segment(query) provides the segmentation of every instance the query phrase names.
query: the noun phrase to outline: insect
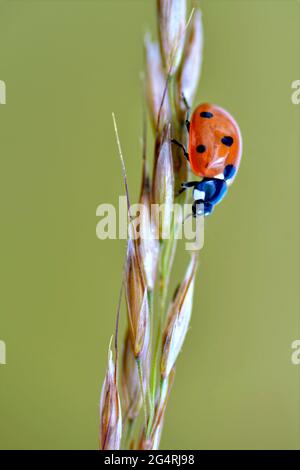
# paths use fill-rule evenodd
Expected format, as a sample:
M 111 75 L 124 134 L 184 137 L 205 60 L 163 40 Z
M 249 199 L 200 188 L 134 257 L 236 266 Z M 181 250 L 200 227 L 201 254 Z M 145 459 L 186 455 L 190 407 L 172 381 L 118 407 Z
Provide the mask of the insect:
M 238 125 L 232 116 L 226 111 L 218 106 L 210 104 L 202 104 L 197 107 L 192 115 L 191 121 L 186 120 L 186 124 L 189 135 L 188 152 L 181 143 L 172 138 L 172 142 L 182 148 L 185 156 L 189 162 L 192 170 L 195 175 L 204 178 L 200 181 L 190 181 L 182 183 L 182 187 L 180 193 L 189 188 L 193 188 L 193 194 L 194 202 L 192 208 L 192 215 L 195 217 L 202 215 L 207 216 L 212 212 L 216 204 L 220 203 L 226 194 L 229 186 L 233 182 L 239 167 L 242 150 L 242 138 Z

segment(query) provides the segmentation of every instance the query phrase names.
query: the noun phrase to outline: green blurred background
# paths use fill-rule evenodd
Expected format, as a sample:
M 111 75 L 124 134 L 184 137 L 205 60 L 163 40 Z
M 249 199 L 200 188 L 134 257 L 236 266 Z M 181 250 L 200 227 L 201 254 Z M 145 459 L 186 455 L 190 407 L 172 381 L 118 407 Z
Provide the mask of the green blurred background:
M 0 6 L 0 78 L 7 84 L 7 104 L 0 107 L 1 196 L 1 263 L 0 338 L 7 344 L 7 365 L 0 367 L 0 447 L 5 449 L 96 448 L 98 441 L 98 401 L 106 364 L 107 346 L 113 330 L 125 245 L 124 241 L 100 241 L 95 237 L 96 208 L 102 201 L 116 204 L 123 187 L 111 117 L 112 110 L 116 113 L 127 166 L 132 198 L 138 195 L 141 165 L 140 141 L 142 125 L 140 73 L 142 69 L 142 40 L 146 29 L 156 33 L 155 0 L 54 1 L 1 1 Z M 196 102 L 211 101 L 229 109 L 239 122 L 244 140 L 244 152 L 239 174 L 226 199 L 207 222 L 191 328 L 178 363 L 176 380 L 168 408 L 162 442 L 162 448 L 179 449 L 300 448 L 300 366 L 291 365 L 291 342 L 300 338 L 299 263 L 299 139 L 300 107 L 291 103 L 291 82 L 300 78 L 300 3 L 295 1 L 207 1 L 201 1 L 205 33 L 204 64 Z M 186 252 L 177 259 L 175 280 L 182 276 L 187 260 Z

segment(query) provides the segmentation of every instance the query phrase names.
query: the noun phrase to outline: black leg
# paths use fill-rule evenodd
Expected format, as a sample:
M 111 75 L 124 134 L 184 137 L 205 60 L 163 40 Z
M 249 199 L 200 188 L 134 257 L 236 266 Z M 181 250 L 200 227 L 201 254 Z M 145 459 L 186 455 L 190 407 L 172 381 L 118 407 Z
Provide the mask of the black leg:
M 190 107 L 183 93 L 182 94 L 182 99 L 184 104 L 186 108 L 186 113 L 187 111 L 185 123 L 188 132 L 189 134 L 190 128 L 190 122 L 189 117 L 190 111 Z
M 192 213 L 193 217 L 195 217 L 204 215 L 204 200 L 200 199 L 199 200 L 195 200 L 192 206 Z
M 199 184 L 199 181 L 186 181 L 188 182 L 184 182 L 180 185 L 182 186 L 181 188 L 176 195 L 176 197 L 177 197 L 188 189 L 194 187 L 198 184 Z
M 194 187 L 199 184 L 199 181 L 187 181 L 185 183 L 184 181 L 181 185 L 184 189 L 185 187 L 185 189 Z
M 189 162 L 189 157 L 188 153 L 185 148 L 184 145 L 179 142 L 175 139 L 171 139 L 171 142 L 179 147 L 183 150 L 184 155 Z
M 193 217 L 204 216 L 206 217 L 207 216 L 211 214 L 214 208 L 214 206 L 213 204 L 209 202 L 205 202 L 204 200 L 200 199 L 195 201 L 194 202 L 192 208 L 192 213 Z
M 183 187 L 178 191 L 178 192 L 175 197 L 177 197 L 181 194 L 186 191 L 187 188 Z

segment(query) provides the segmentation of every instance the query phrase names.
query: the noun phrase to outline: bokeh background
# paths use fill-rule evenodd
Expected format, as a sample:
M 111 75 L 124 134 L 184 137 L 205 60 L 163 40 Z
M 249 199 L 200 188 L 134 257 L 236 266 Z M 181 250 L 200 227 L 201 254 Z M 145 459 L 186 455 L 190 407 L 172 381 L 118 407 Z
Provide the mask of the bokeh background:
M 140 74 L 143 65 L 142 42 L 146 30 L 156 34 L 155 0 L 43 1 L 12 1 L 0 2 L 0 78 L 7 84 L 7 104 L 0 107 L 0 137 L 1 285 L 0 338 L 7 344 L 7 365 L 0 367 L 0 447 L 4 449 L 92 449 L 97 447 L 99 394 L 106 366 L 107 345 L 113 331 L 125 241 L 101 241 L 96 238 L 96 208 L 101 202 L 117 203 L 118 196 L 124 192 L 111 117 L 112 110 L 116 113 L 127 166 L 132 199 L 138 196 L 141 165 L 142 112 Z M 244 152 L 239 174 L 227 197 L 207 222 L 191 327 L 178 363 L 176 379 L 167 411 L 162 447 L 172 449 L 283 449 L 300 448 L 300 366 L 291 365 L 291 342 L 300 338 L 299 263 L 299 141 L 300 107 L 291 103 L 291 82 L 300 78 L 300 3 L 295 1 L 249 1 L 207 0 L 201 2 L 205 34 L 204 63 L 196 102 L 211 101 L 229 109 L 239 122 L 244 140 Z M 174 279 L 180 279 L 187 263 L 187 254 L 182 252 L 177 261 Z

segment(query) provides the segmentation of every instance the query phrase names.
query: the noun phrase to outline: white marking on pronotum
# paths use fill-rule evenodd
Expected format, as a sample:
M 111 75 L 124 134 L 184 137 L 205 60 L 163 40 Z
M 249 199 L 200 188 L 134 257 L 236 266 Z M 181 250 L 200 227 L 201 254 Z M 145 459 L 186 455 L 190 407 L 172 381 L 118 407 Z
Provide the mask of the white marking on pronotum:
M 199 199 L 204 200 L 205 198 L 205 192 L 203 191 L 201 191 L 197 189 L 195 189 L 193 193 L 193 196 L 195 200 L 201 200 Z
M 0 340 L 0 364 L 5 365 L 6 363 L 6 345 L 4 341 Z
M 6 104 L 6 85 L 4 81 L 2 80 L 0 80 L 0 104 Z

